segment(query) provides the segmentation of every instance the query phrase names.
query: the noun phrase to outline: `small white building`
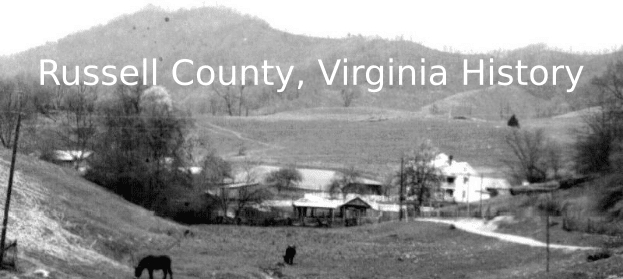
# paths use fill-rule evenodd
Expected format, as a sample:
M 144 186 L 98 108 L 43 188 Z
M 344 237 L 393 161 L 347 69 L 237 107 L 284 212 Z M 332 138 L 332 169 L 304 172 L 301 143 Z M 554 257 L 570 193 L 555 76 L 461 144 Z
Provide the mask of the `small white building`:
M 84 161 L 89 158 L 93 153 L 92 151 L 68 150 L 55 150 L 50 153 L 42 155 L 43 159 L 62 166 L 74 168 L 83 173 L 89 168 L 88 164 Z

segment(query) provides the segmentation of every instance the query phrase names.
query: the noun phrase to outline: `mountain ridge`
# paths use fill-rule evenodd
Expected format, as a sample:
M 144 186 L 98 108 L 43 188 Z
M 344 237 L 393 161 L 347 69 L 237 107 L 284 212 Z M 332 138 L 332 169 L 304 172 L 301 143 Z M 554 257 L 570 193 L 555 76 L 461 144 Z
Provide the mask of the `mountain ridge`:
M 0 76 L 10 76 L 23 73 L 38 77 L 40 59 L 53 59 L 61 65 L 74 66 L 133 65 L 140 66 L 142 58 L 157 58 L 159 82 L 173 92 L 174 99 L 194 113 L 212 113 L 223 114 L 223 101 L 212 88 L 195 85 L 186 87 L 176 84 L 171 77 L 172 64 L 181 59 L 191 59 L 198 65 L 209 64 L 258 65 L 265 59 L 276 65 L 290 65 L 296 68 L 290 80 L 305 80 L 305 87 L 298 91 L 296 84 L 289 84 L 284 93 L 275 92 L 278 87 L 256 86 L 247 90 L 244 106 L 252 115 L 319 106 L 344 106 L 338 92 L 345 86 L 326 86 L 316 59 L 327 61 L 348 58 L 349 65 L 387 65 L 389 57 L 394 59 L 394 65 L 413 65 L 418 78 L 422 57 L 427 61 L 422 66 L 440 65 L 445 67 L 449 81 L 446 86 L 420 85 L 389 86 L 389 77 L 384 77 L 383 97 L 368 93 L 365 77 L 358 76 L 359 86 L 349 86 L 360 93 L 352 104 L 414 111 L 453 94 L 489 87 L 478 85 L 476 77 L 464 86 L 460 80 L 463 60 L 474 61 L 481 59 L 495 58 L 494 66 L 509 64 L 514 65 L 518 59 L 526 65 L 541 65 L 551 69 L 551 65 L 585 66 L 575 94 L 564 94 L 569 82 L 561 75 L 558 86 L 525 85 L 525 92 L 554 104 L 563 103 L 565 107 L 583 107 L 590 78 L 603 72 L 608 62 L 623 56 L 621 52 L 602 54 L 577 54 L 548 49 L 544 44 L 536 44 L 513 50 L 476 54 L 466 54 L 440 51 L 409 41 L 357 36 L 342 38 L 323 38 L 292 34 L 272 28 L 269 23 L 256 17 L 242 14 L 230 8 L 210 7 L 168 11 L 152 6 L 147 6 L 136 13 L 122 15 L 104 24 L 66 36 L 54 43 L 49 43 L 6 57 L 0 57 Z M 214 113 L 209 108 L 215 104 L 222 108 Z M 182 70 L 180 76 L 196 74 Z M 335 80 L 342 80 L 342 73 L 338 72 Z M 268 79 L 279 80 L 274 73 Z

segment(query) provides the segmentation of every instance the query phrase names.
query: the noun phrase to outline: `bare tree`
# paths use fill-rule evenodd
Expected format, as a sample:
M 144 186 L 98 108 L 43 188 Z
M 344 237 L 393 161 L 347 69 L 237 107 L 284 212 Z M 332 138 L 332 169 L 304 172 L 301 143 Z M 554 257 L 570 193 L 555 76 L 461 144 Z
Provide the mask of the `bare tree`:
M 199 179 L 199 184 L 205 189 L 211 191 L 215 198 L 217 205 L 223 212 L 226 215 L 232 200 L 225 188 L 226 185 L 225 180 L 229 178 L 233 178 L 233 176 L 231 164 L 215 154 L 214 152 L 210 152 L 203 158 L 201 166 L 203 167 Z
M 505 139 L 507 144 L 511 149 L 514 155 L 514 159 L 508 159 L 504 160 L 511 172 L 511 175 L 516 182 L 526 181 L 530 183 L 535 183 L 542 182 L 556 177 L 560 168 L 562 157 L 558 146 L 554 145 L 545 135 L 542 129 L 537 130 L 514 130 L 507 134 Z
M 603 108 L 600 112 L 590 115 L 584 116 L 584 127 L 576 130 L 575 155 L 576 170 L 581 173 L 590 173 L 607 172 L 612 170 L 610 157 L 619 155 L 616 154 L 623 151 L 620 149 L 623 138 L 623 116 L 614 111 Z
M 42 87 L 32 81 L 30 76 L 23 75 L 19 75 L 11 79 L 0 79 L 0 144 L 7 148 L 13 147 L 15 125 L 16 126 L 18 113 L 22 115 L 22 120 L 27 120 L 36 117 L 38 112 L 45 113 L 43 107 L 46 105 L 38 102 L 44 102 L 37 97 L 37 94 L 45 94 L 46 92 Z
M 236 210 L 235 211 L 235 217 L 238 218 L 240 214 L 244 209 L 254 205 L 260 205 L 264 201 L 270 198 L 272 194 L 268 189 L 264 188 L 260 188 L 256 186 L 248 186 L 239 189 L 237 197 L 235 201 Z
M 233 116 L 235 115 L 242 116 L 246 111 L 248 115 L 247 96 L 250 92 L 250 88 L 254 83 L 254 77 L 246 76 L 248 69 L 246 68 L 241 68 L 239 73 L 236 73 L 236 68 L 232 67 L 230 72 L 224 71 L 222 80 L 232 84 L 224 85 L 219 82 L 213 83 L 212 88 L 215 93 L 223 100 L 226 110 L 229 116 Z M 229 57 L 227 58 L 222 58 L 218 59 L 218 64 L 223 66 L 225 69 L 226 65 L 241 65 L 240 61 L 245 60 L 241 57 Z M 258 72 L 254 72 L 255 75 Z
M 79 151 L 76 160 L 75 168 L 78 169 L 85 156 L 86 152 L 93 148 L 94 140 L 96 133 L 96 110 L 97 88 L 84 85 L 78 85 L 64 97 L 62 107 L 64 110 L 63 114 L 64 116 L 62 120 L 65 127 L 64 132 L 60 134 L 72 147 Z
M 586 173 L 607 172 L 613 170 L 612 161 L 623 156 L 623 113 L 623 62 L 619 61 L 609 65 L 607 70 L 602 76 L 593 78 L 592 85 L 598 89 L 601 109 L 598 113 L 592 114 L 584 117 L 585 128 L 576 131 L 575 158 L 576 170 L 581 173 Z
M 260 185 L 253 185 L 258 182 L 259 174 L 255 167 L 255 165 L 248 161 L 246 161 L 243 163 L 241 176 L 246 186 L 239 188 L 237 192 L 237 196 L 234 202 L 235 210 L 235 217 L 238 218 L 241 212 L 247 207 L 260 204 L 264 201 L 270 198 L 272 194 L 269 190 L 265 188 Z
M 435 194 L 438 190 L 441 182 L 442 176 L 440 169 L 432 163 L 440 152 L 430 141 L 424 141 L 418 145 L 415 149 L 405 156 L 405 166 L 402 179 L 407 187 L 409 196 L 416 196 L 417 206 L 422 206 L 426 201 L 435 198 Z M 400 178 L 400 173 L 398 173 L 398 177 Z
M 52 109 L 57 110 L 61 108 L 63 104 L 63 100 L 67 93 L 70 89 L 70 87 L 65 85 L 62 83 L 59 85 L 54 86 L 53 95 L 52 93 L 51 102 Z
M 167 196 L 167 191 L 176 187 L 188 187 L 191 183 L 189 175 L 183 168 L 185 164 L 183 154 L 188 153 L 181 149 L 186 147 L 187 137 L 191 122 L 182 112 L 171 106 L 170 97 L 165 89 L 156 87 L 143 91 L 139 81 L 137 86 L 117 85 L 114 94 L 106 103 L 102 103 L 98 112 L 102 115 L 99 127 L 100 132 L 94 149 L 96 156 L 90 160 L 90 170 L 85 174 L 86 178 L 118 193 L 131 201 L 151 209 L 161 206 L 161 200 Z
M 235 93 L 232 87 L 222 87 L 215 85 L 212 86 L 212 87 L 214 91 L 223 101 L 225 105 L 226 110 L 229 116 L 234 116 L 234 108 L 236 99 L 235 94 Z
M 591 82 L 593 85 L 597 87 L 599 91 L 605 95 L 608 95 L 619 101 L 619 102 L 623 101 L 623 61 L 619 60 L 619 61 L 609 65 L 606 71 L 603 75 L 598 77 L 594 77 Z M 620 102 L 619 106 L 620 109 Z
M 354 193 L 358 193 L 363 189 L 355 188 L 347 188 L 350 186 L 360 181 L 361 176 L 361 172 L 357 170 L 354 166 L 350 166 L 340 173 L 338 177 L 333 179 L 330 186 L 330 193 L 333 195 L 338 193 L 342 193 L 344 200 L 349 192 L 350 191 Z
M 247 204 L 254 202 L 254 189 L 249 189 L 255 182 L 256 184 L 259 177 L 259 174 L 254 165 L 250 161 L 246 160 L 242 164 L 240 174 L 236 175 L 238 181 L 234 181 L 237 183 L 241 183 L 247 185 L 237 189 L 237 196 L 234 202 L 235 206 L 235 212 L 237 218 L 241 210 L 245 208 Z M 238 180 L 239 176 L 240 180 Z

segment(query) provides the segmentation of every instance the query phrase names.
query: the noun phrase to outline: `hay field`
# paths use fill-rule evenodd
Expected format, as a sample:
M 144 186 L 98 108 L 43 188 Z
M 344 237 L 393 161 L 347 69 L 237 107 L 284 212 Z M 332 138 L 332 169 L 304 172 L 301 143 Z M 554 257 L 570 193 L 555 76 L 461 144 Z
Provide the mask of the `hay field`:
M 224 117 L 198 117 L 196 132 L 200 137 L 209 138 L 215 148 L 220 154 L 233 160 L 241 160 L 238 150 L 244 146 L 248 151 L 246 159 L 273 164 L 294 164 L 302 166 L 338 169 L 352 166 L 372 176 L 382 176 L 388 172 L 397 170 L 401 154 L 415 148 L 420 140 L 430 140 L 444 153 L 453 155 L 457 161 L 466 161 L 476 168 L 500 170 L 502 160 L 510 154 L 503 137 L 508 131 L 505 123 L 425 117 L 410 115 L 401 115 L 397 113 L 385 114 L 378 112 L 360 114 L 354 113 L 346 113 L 340 118 L 338 113 L 333 112 L 329 114 L 306 114 L 292 118 L 282 114 L 274 117 L 222 118 Z M 215 125 L 224 129 L 214 129 Z M 246 137 L 242 140 L 238 135 Z

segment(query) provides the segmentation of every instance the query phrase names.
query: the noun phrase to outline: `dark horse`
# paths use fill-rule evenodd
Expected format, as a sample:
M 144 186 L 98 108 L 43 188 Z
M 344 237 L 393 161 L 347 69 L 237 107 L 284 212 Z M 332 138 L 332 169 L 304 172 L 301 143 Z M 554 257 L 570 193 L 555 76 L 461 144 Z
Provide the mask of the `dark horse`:
M 286 250 L 284 257 L 283 255 L 284 261 L 284 262 L 290 265 L 294 264 L 293 263 L 294 256 L 296 255 L 296 247 L 294 246 L 288 246 Z
M 148 269 L 149 278 L 153 279 L 153 270 L 162 270 L 164 274 L 163 279 L 166 279 L 168 273 L 170 275 L 170 279 L 173 279 L 173 276 L 171 266 L 171 258 L 165 255 L 159 256 L 149 255 L 140 260 L 138 265 L 135 269 L 135 277 L 140 278 L 144 269 Z

